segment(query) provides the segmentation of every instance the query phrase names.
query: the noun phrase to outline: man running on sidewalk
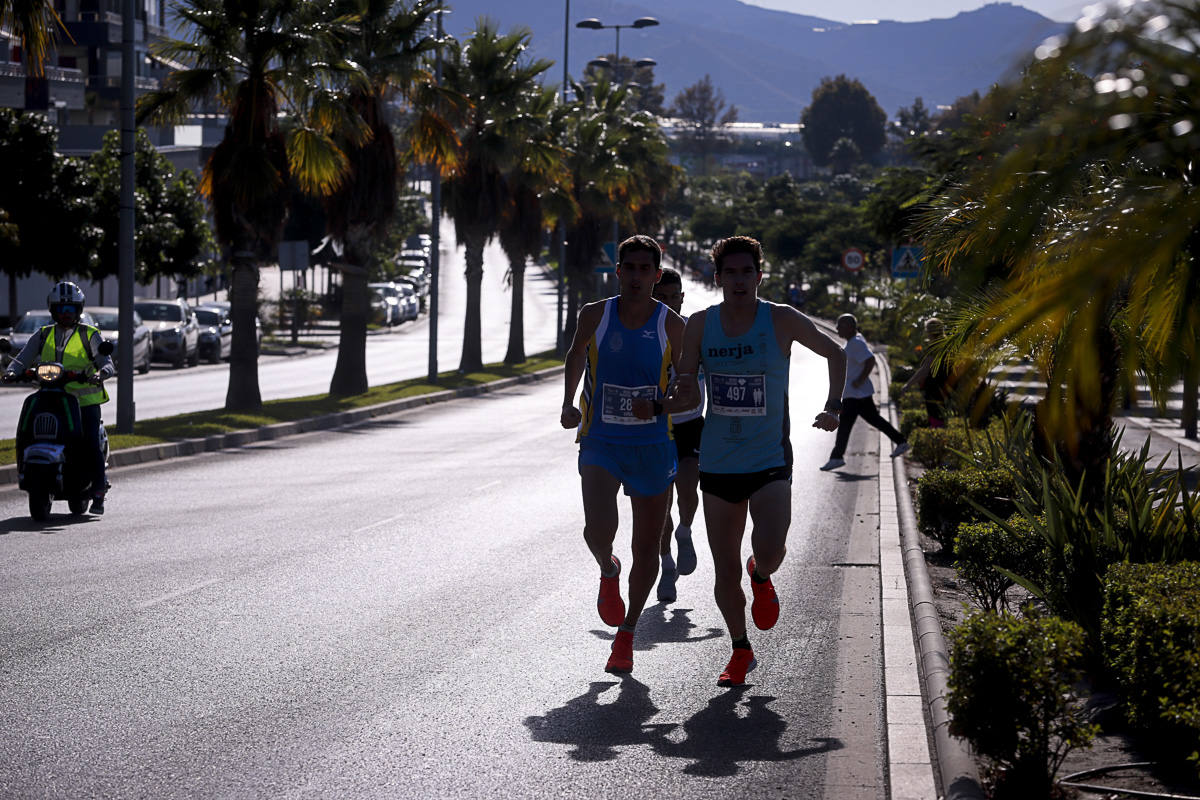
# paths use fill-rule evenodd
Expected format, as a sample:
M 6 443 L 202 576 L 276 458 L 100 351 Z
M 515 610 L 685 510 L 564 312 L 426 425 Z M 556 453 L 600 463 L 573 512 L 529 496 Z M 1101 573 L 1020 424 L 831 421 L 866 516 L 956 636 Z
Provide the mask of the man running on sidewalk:
M 859 417 L 885 434 L 893 442 L 894 447 L 890 454 L 893 459 L 908 451 L 909 445 L 903 435 L 881 416 L 873 400 L 874 388 L 868 376 L 875 366 L 875 357 L 866 341 L 858 331 L 856 318 L 850 314 L 842 314 L 836 323 L 838 335 L 847 341 L 844 347 L 846 359 L 846 381 L 842 396 L 843 405 L 834 446 L 830 458 L 820 469 L 828 471 L 845 465 L 844 456 L 853 425 Z
M 699 502 L 697 490 L 699 476 L 698 465 L 700 439 L 703 428 L 703 390 L 699 401 L 695 408 L 679 413 L 669 415 L 677 452 L 678 468 L 674 484 L 679 506 L 679 526 L 674 528 L 670 511 L 671 501 L 669 492 L 660 548 L 661 560 L 661 574 L 657 591 L 659 601 L 672 602 L 677 598 L 676 585 L 677 576 L 691 575 L 697 564 L 696 554 L 692 539 L 691 527 Z M 654 289 L 654 298 L 680 315 L 684 296 L 681 274 L 670 267 L 663 267 L 661 279 Z M 678 560 L 672 558 L 671 549 L 672 533 L 678 544 Z
M 586 305 L 580 312 L 577 328 L 565 364 L 565 392 L 560 422 L 565 429 L 578 427 L 579 463 L 585 519 L 584 538 L 601 570 L 597 607 L 603 622 L 618 629 L 605 670 L 615 674 L 633 670 L 633 631 L 658 573 L 659 542 L 670 487 L 676 473 L 676 456 L 666 411 L 684 410 L 676 398 L 664 409 L 669 370 L 678 357 L 684 324 L 670 309 L 653 299 L 652 291 L 660 276 L 661 250 L 653 238 L 635 235 L 619 246 L 617 271 L 620 295 Z M 621 564 L 612 551 L 618 524 L 616 495 L 622 483 L 632 505 L 633 525 L 628 612 L 621 598 L 619 579 Z M 574 406 L 575 392 L 582 377 L 584 382 L 580 409 Z
M 779 602 L 770 577 L 782 565 L 791 512 L 792 453 L 789 438 L 789 355 L 794 341 L 827 359 L 830 388 L 824 410 L 817 414 L 812 426 L 829 431 L 836 429 L 845 369 L 843 350 L 795 308 L 760 300 L 756 293 L 763 276 L 761 245 L 749 237 L 737 236 L 718 241 L 712 250 L 716 282 L 724 294 L 721 303 L 689 316 L 679 368 L 681 397 L 696 394 L 695 373 L 702 366 L 707 381 L 708 407 L 698 463 L 706 526 L 715 569 L 715 597 L 732 639 L 733 653 L 717 684 L 724 686 L 740 686 L 757 663 L 745 630 L 745 597 L 741 585 L 741 547 L 748 513 L 753 523 L 750 557 L 745 565 L 754 595 L 750 612 L 758 629 L 773 628 L 779 613 Z

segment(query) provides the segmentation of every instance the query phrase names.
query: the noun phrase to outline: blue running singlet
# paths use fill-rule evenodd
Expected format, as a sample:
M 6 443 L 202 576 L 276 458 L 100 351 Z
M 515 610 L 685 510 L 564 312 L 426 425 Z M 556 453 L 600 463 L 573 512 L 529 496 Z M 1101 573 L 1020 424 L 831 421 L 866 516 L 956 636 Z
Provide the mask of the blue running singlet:
M 672 358 L 671 347 L 665 331 L 668 308 L 659 303 L 645 325 L 633 331 L 621 324 L 618 313 L 619 296 L 606 299 L 601 321 L 587 345 L 579 438 L 620 443 L 655 444 L 671 441 L 670 422 L 665 413 L 648 420 L 638 419 L 631 410 L 636 398 L 660 399 L 665 395 Z
M 753 324 L 745 334 L 735 338 L 726 335 L 721 324 L 721 305 L 714 305 L 707 310 L 701 345 L 701 364 L 705 373 L 708 392 L 708 407 L 701 441 L 699 470 L 709 473 L 751 473 L 792 465 L 788 403 L 789 357 L 780 351 L 773 323 L 771 303 L 759 300 Z

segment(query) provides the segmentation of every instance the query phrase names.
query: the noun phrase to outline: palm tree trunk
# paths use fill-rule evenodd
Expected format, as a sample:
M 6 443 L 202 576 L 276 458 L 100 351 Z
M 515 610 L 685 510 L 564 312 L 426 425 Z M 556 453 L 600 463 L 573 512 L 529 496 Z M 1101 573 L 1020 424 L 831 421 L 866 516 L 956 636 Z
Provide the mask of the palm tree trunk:
M 481 286 L 483 274 L 483 254 L 486 238 L 486 233 L 471 231 L 465 238 L 465 248 L 467 299 L 464 326 L 464 335 L 462 353 L 459 368 L 459 372 L 472 372 L 481 369 L 483 365 L 481 350 Z
M 511 303 L 510 324 L 508 348 L 503 362 L 508 365 L 523 363 L 526 359 L 523 336 L 523 295 L 525 264 L 524 258 L 510 260 L 512 298 Z
M 259 280 L 259 269 L 252 256 L 234 256 L 232 260 L 232 284 L 230 294 L 231 307 L 230 312 L 233 325 L 228 386 L 225 406 L 226 410 L 235 411 L 258 410 L 262 405 L 257 369 L 258 349 L 255 321 Z
M 346 397 L 364 394 L 369 389 L 366 368 L 366 338 L 369 309 L 368 277 L 365 268 L 346 263 L 342 268 L 342 288 L 339 345 L 337 360 L 329 389 L 331 395 Z

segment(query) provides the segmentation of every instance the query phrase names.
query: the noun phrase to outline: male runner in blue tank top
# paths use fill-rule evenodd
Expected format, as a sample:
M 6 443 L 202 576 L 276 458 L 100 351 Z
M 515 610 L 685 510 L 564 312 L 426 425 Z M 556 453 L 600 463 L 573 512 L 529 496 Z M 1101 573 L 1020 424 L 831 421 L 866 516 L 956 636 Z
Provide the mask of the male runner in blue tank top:
M 635 235 L 619 246 L 617 272 L 621 294 L 583 307 L 565 366 L 565 392 L 560 422 L 564 428 L 578 428 L 579 462 L 585 519 L 584 538 L 601 570 L 597 607 L 602 621 L 618 629 L 605 670 L 614 673 L 631 672 L 633 665 L 633 635 L 636 624 L 658 573 L 658 547 L 670 488 L 676 472 L 676 455 L 667 413 L 688 408 L 679 397 L 667 402 L 668 370 L 677 361 L 684 326 L 681 318 L 651 296 L 660 276 L 661 250 L 653 238 Z M 618 524 L 616 496 L 622 483 L 632 505 L 633 522 L 628 611 L 621 597 L 619 579 L 621 564 L 612 551 Z M 580 409 L 573 402 L 581 377 L 584 381 Z
M 746 563 L 753 592 L 751 614 L 758 629 L 771 629 L 778 618 L 779 602 L 770 578 L 783 561 L 791 511 L 792 452 L 789 440 L 788 361 L 793 341 L 827 359 L 830 386 L 825 409 L 816 415 L 813 426 L 830 432 L 837 429 L 846 361 L 841 347 L 795 308 L 760 300 L 756 293 L 762 278 L 762 250 L 757 240 L 737 235 L 716 243 L 712 250 L 716 282 L 723 292 L 723 302 L 688 317 L 679 367 L 679 395 L 693 397 L 698 391 L 695 374 L 702 366 L 707 386 L 708 408 L 701 440 L 699 467 L 706 526 L 715 569 L 715 597 L 733 641 L 733 653 L 717 684 L 724 686 L 740 686 L 756 663 L 746 632 L 744 594 L 741 585 L 741 546 L 748 512 L 753 523 L 752 554 Z

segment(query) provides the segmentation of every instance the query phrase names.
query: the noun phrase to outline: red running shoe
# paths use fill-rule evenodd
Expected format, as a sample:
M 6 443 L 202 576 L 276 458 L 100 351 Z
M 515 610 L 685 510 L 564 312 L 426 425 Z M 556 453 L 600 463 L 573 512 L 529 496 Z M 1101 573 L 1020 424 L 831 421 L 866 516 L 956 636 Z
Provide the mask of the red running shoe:
M 617 632 L 613 643 L 611 653 L 604 670 L 609 673 L 620 674 L 633 672 L 633 632 L 621 630 Z
M 752 650 L 744 648 L 734 648 L 731 658 L 718 679 L 718 686 L 729 687 L 744 685 L 747 673 L 755 669 L 757 663 Z
M 598 612 L 603 622 L 610 627 L 617 627 L 623 622 L 626 614 L 625 605 L 620 593 L 620 561 L 616 556 L 612 556 L 612 560 L 617 568 L 617 573 L 611 577 L 601 575 L 597 603 Z
M 776 592 L 770 579 L 763 582 L 755 581 L 755 560 L 752 555 L 747 561 L 747 571 L 750 576 L 753 599 L 751 607 L 751 614 L 756 627 L 762 630 L 771 629 L 776 623 L 779 616 L 779 602 Z

